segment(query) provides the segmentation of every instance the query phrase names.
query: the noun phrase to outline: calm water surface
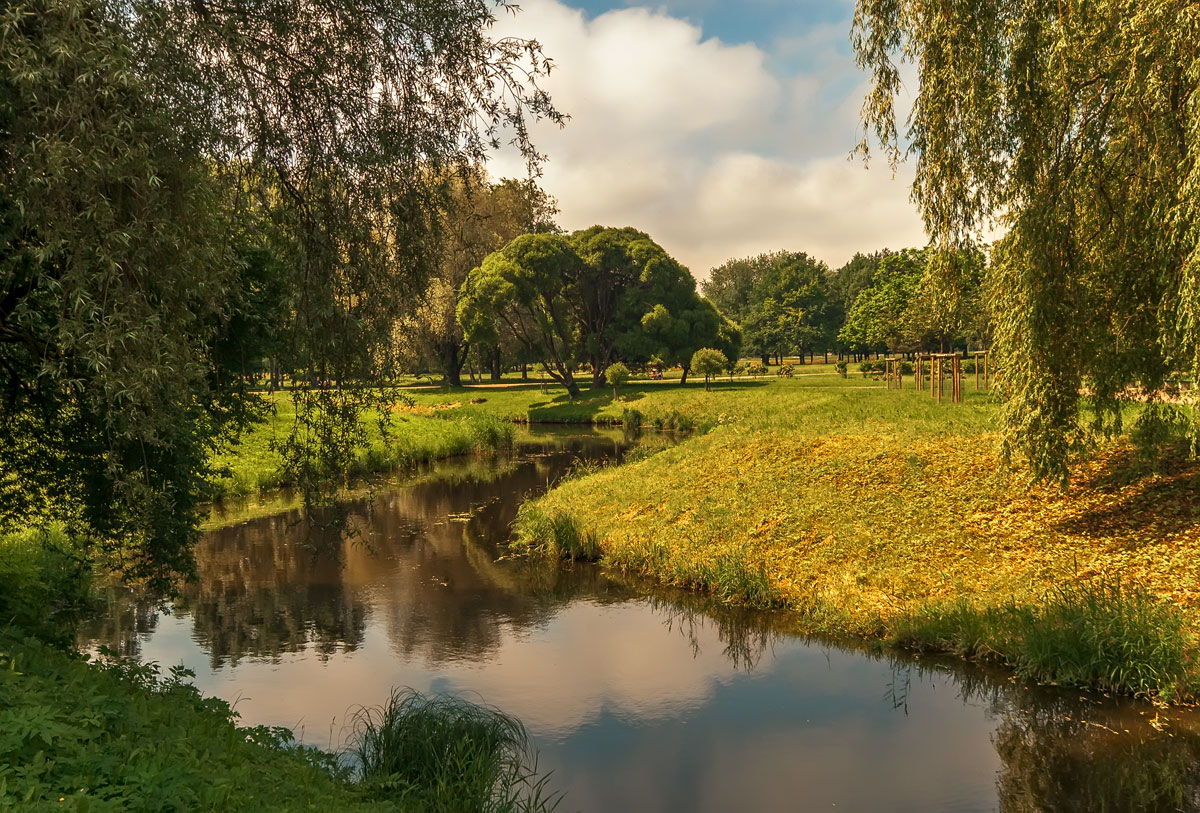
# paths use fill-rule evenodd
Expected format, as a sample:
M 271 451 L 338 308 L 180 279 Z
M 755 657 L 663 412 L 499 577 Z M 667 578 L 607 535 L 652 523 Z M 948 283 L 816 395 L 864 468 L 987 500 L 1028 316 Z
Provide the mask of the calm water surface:
M 544 432 L 524 437 L 512 458 L 442 464 L 350 508 L 349 538 L 288 512 L 208 534 L 197 549 L 200 579 L 166 615 L 154 604 L 114 594 L 109 614 L 90 628 L 87 642 L 194 670 L 199 689 L 235 703 L 244 723 L 288 726 L 307 744 L 338 749 L 355 708 L 382 703 L 393 686 L 468 695 L 520 717 L 532 734 L 566 811 L 1001 810 L 1200 810 L 1200 726 L 1191 715 L 1035 686 L 963 665 L 878 655 L 790 634 L 783 616 L 715 608 L 695 596 L 656 593 L 581 566 L 565 571 L 498 559 L 520 499 L 542 490 L 577 460 L 616 458 L 628 443 L 619 433 Z

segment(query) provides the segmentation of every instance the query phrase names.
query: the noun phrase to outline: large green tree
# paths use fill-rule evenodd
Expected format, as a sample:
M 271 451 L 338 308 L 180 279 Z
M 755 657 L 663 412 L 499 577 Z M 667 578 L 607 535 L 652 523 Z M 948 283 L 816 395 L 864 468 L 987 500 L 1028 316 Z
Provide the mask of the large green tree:
M 566 388 L 571 398 L 579 397 L 580 390 L 573 374 L 573 355 L 579 340 L 579 326 L 574 316 L 570 293 L 573 283 L 583 273 L 582 262 L 566 237 L 556 234 L 526 234 L 515 239 L 502 249 L 487 256 L 481 266 L 472 270 L 463 285 L 458 301 L 458 317 L 468 341 L 496 342 L 501 331 L 505 331 L 541 360 L 548 374 Z
M 452 386 L 461 386 L 461 373 L 470 346 L 457 319 L 457 295 L 470 271 L 481 264 L 487 255 L 500 249 L 521 234 L 556 231 L 553 218 L 556 213 L 555 203 L 534 182 L 505 179 L 492 183 L 480 172 L 477 177 L 452 179 L 451 193 L 444 212 L 444 234 L 438 271 L 429 281 L 419 300 L 419 306 L 401 325 L 402 338 L 412 340 L 417 363 L 431 361 L 441 371 L 444 382 Z M 498 357 L 509 337 L 501 333 L 487 349 L 488 357 Z
M 802 252 L 779 251 L 748 258 L 731 260 L 711 272 L 710 278 L 704 285 L 704 292 L 722 311 L 740 323 L 747 350 L 767 361 L 771 355 L 780 356 L 794 352 L 803 353 L 827 348 L 833 344 L 838 326 L 836 306 L 830 295 L 829 270 L 824 264 Z
M 1079 409 L 1079 392 L 1087 388 L 1095 399 L 1093 430 L 1113 431 L 1121 427 L 1120 394 L 1131 386 L 1153 395 L 1177 368 L 1200 378 L 1200 60 L 1200 18 L 1193 3 L 1182 0 L 1096 0 L 1089 2 L 986 0 L 919 2 L 908 0 L 859 0 L 852 36 L 860 64 L 872 73 L 872 85 L 863 107 L 864 121 L 893 163 L 909 152 L 917 156 L 914 195 L 936 247 L 953 248 L 968 242 L 995 220 L 1007 231 L 992 255 L 998 382 L 1003 393 L 1007 450 L 1021 452 L 1037 476 L 1065 480 L 1072 448 L 1087 437 Z M 895 103 L 901 84 L 900 57 L 914 61 L 919 81 L 905 139 L 898 130 Z M 1173 408 L 1157 403 L 1142 413 L 1145 430 L 1171 420 Z
M 0 11 L 0 220 L 5 236 L 0 261 L 0 529 L 60 519 L 82 538 L 120 553 L 129 573 L 162 579 L 187 568 L 208 454 L 256 408 L 244 384 L 250 355 L 273 354 L 286 359 L 296 387 L 298 424 L 283 452 L 306 484 L 341 471 L 365 440 L 361 411 L 387 394 L 381 385 L 394 365 L 392 330 L 438 262 L 446 177 L 478 163 L 506 124 L 531 161 L 538 159 L 526 137 L 527 114 L 560 117 L 535 82 L 548 69 L 535 42 L 491 38 L 492 7 L 481 0 L 386 6 L 354 0 L 318 0 L 300 5 L 190 0 L 35 0 Z

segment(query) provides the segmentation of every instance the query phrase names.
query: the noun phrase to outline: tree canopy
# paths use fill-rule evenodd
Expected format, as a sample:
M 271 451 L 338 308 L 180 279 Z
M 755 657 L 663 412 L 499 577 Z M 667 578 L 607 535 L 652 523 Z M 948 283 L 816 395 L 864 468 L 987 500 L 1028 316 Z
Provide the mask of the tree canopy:
M 159 578 L 187 568 L 209 452 L 258 407 L 246 387 L 246 354 L 268 353 L 285 359 L 296 388 L 298 421 L 284 457 L 303 475 L 341 469 L 364 439 L 360 412 L 388 392 L 379 385 L 394 367 L 393 327 L 439 263 L 446 179 L 477 165 L 505 126 L 531 161 L 538 161 L 524 126 L 529 115 L 562 119 L 536 82 L 549 68 L 535 41 L 492 39 L 492 6 L 480 0 L 384 7 L 355 0 L 317 0 L 301 5 L 185 0 L 33 0 L 0 14 L 0 151 L 4 240 L 0 269 L 0 527 L 52 519 L 67 522 L 78 537 L 124 552 L 127 573 Z M 330 381 L 356 381 L 358 386 L 330 387 Z
M 804 353 L 832 347 L 840 322 L 839 313 L 831 296 L 828 267 L 804 253 L 780 251 L 749 258 L 731 260 L 712 271 L 703 291 L 719 309 L 741 324 L 746 350 L 765 359 L 795 352 Z
M 1097 0 L 1093 2 L 914 2 L 907 0 L 859 0 L 852 37 L 859 63 L 872 73 L 872 85 L 863 107 L 863 121 L 893 163 L 908 153 L 918 156 L 913 194 L 937 248 L 958 248 L 994 221 L 1007 231 L 992 254 L 998 384 L 1005 398 L 1006 449 L 1023 453 L 1036 476 L 1065 480 L 1071 451 L 1092 432 L 1121 428 L 1120 394 L 1131 386 L 1153 395 L 1176 370 L 1200 381 L 1200 71 L 1200 21 L 1193 4 L 1172 0 Z M 901 84 L 900 57 L 915 62 L 919 82 L 905 140 L 899 136 L 895 103 Z M 1178 416 L 1174 407 L 1158 403 L 1141 413 L 1145 438 Z M 1095 420 L 1086 425 L 1080 419 L 1079 392 L 1092 393 Z
M 574 363 L 590 363 L 594 387 L 603 386 L 605 370 L 615 361 L 641 365 L 655 358 L 669 364 L 681 364 L 686 372 L 696 348 L 715 345 L 737 357 L 740 332 L 710 302 L 698 296 L 693 276 L 644 233 L 631 228 L 594 227 L 561 238 L 557 236 L 542 242 L 519 238 L 472 271 L 460 295 L 459 317 L 469 337 L 488 338 L 501 329 L 513 330 L 520 340 L 575 397 L 579 391 L 570 370 Z M 553 245 L 555 274 L 545 273 L 543 252 Z M 530 250 L 534 244 L 544 246 L 537 253 Z
M 549 375 L 565 387 L 572 398 L 578 397 L 580 390 L 573 374 L 572 354 L 578 343 L 578 325 L 573 316 L 570 288 L 583 273 L 581 260 L 566 237 L 556 234 L 527 234 L 518 237 L 502 249 L 487 256 L 481 266 L 471 271 L 463 285 L 458 301 L 458 317 L 467 338 L 472 341 L 496 341 L 500 330 L 505 330 L 543 362 Z

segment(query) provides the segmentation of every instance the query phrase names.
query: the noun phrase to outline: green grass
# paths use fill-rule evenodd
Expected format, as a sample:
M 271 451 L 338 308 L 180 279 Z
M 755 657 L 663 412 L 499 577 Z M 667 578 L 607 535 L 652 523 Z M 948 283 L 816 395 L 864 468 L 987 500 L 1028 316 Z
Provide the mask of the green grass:
M 369 431 L 370 447 L 360 457 L 352 476 L 359 476 L 481 451 L 493 451 L 510 447 L 514 436 L 513 427 L 490 413 L 476 411 L 442 416 L 402 412 L 395 415 L 390 432 L 391 436 L 386 444 L 373 423 Z M 286 438 L 295 417 L 294 406 L 286 394 L 278 393 L 272 399 L 272 409 L 266 421 L 253 426 L 240 437 L 236 445 L 214 459 L 213 466 L 217 473 L 211 484 L 212 499 L 251 495 L 287 486 L 292 483 L 281 468 L 282 458 L 275 446 Z
M 1183 460 L 1138 467 L 1132 446 L 1120 441 L 1103 446 L 1081 466 L 1070 491 L 1029 487 L 1020 475 L 1005 471 L 999 456 L 995 403 L 967 382 L 964 404 L 938 403 L 911 388 L 889 392 L 880 382 L 829 375 L 726 384 L 707 394 L 697 386 L 642 386 L 624 404 L 595 396 L 576 403 L 527 401 L 529 413 L 558 409 L 584 410 L 601 419 L 635 407 L 642 415 L 682 414 L 707 431 L 642 459 L 566 481 L 520 512 L 515 549 L 578 556 L 578 539 L 610 569 L 708 593 L 725 602 L 790 609 L 809 631 L 908 642 L 927 640 L 955 652 L 964 647 L 914 622 L 953 608 L 964 625 L 973 612 L 982 629 L 978 654 L 990 647 L 1023 672 L 1045 679 L 1141 694 L 1187 696 L 1198 688 L 1193 665 L 1200 615 L 1200 465 Z M 1120 628 L 1099 620 L 1067 623 L 1067 601 L 1120 578 L 1129 589 L 1102 606 L 1124 618 L 1156 618 L 1161 634 L 1149 626 Z M 1138 644 L 1081 644 L 1099 654 L 1084 664 L 1054 635 L 1086 635 L 1098 630 Z M 1143 659 L 1142 646 L 1188 655 L 1160 662 Z M 991 619 L 1019 617 L 1033 619 L 1015 633 Z M 502 406 L 514 409 L 516 393 Z
M 925 609 L 897 623 L 890 642 L 911 649 L 946 651 L 979 660 L 995 660 L 1013 667 L 1019 674 L 1045 681 L 1170 700 L 1180 693 L 1190 694 L 1196 687 L 1196 652 L 1179 613 L 1142 590 L 1104 582 L 1057 585 L 1041 602 L 1033 605 L 1008 604 L 996 607 L 977 607 L 965 602 Z
M 374 794 L 401 801 L 428 813 L 499 813 L 553 810 L 559 798 L 546 792 L 546 778 L 537 776 L 536 757 L 521 722 L 499 711 L 450 696 L 427 697 L 410 690 L 394 691 L 382 708 L 365 709 L 358 715 L 351 749 L 364 784 Z

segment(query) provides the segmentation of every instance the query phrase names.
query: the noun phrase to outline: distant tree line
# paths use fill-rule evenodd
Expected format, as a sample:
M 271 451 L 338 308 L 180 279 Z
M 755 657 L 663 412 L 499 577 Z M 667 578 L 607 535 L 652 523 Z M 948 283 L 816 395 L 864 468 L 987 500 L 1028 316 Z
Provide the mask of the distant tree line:
M 837 354 L 838 358 L 883 352 L 902 353 L 987 346 L 991 333 L 984 291 L 985 255 L 978 248 L 966 248 L 949 255 L 924 249 L 885 250 L 870 254 L 858 254 L 836 271 L 802 252 L 777 252 L 728 261 L 714 270 L 702 287 L 705 295 L 741 327 L 744 352 L 760 358 L 764 365 L 787 356 L 807 356 Z

